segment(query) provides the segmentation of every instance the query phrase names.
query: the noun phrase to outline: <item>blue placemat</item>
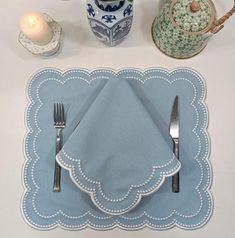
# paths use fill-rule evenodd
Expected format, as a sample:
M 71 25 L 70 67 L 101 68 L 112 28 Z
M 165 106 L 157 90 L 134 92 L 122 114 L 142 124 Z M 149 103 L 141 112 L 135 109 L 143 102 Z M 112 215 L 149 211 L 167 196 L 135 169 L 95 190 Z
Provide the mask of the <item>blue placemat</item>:
M 130 230 L 136 230 L 147 226 L 153 229 L 166 229 L 176 226 L 188 229 L 194 229 L 203 226 L 211 216 L 213 204 L 209 189 L 211 181 L 211 169 L 208 159 L 210 147 L 209 138 L 206 130 L 208 121 L 207 109 L 204 103 L 205 93 L 205 85 L 201 76 L 194 71 L 186 68 L 182 68 L 171 71 L 160 69 L 151 69 L 143 71 L 135 69 L 125 69 L 115 72 L 110 69 L 99 69 L 92 71 L 81 69 L 74 69 L 63 72 L 53 69 L 44 69 L 33 76 L 28 85 L 28 93 L 29 103 L 26 113 L 26 124 L 28 130 L 25 139 L 25 152 L 26 160 L 23 171 L 23 179 L 25 190 L 22 200 L 22 213 L 26 221 L 32 226 L 39 229 L 49 229 L 60 226 L 66 229 L 77 230 L 88 226 L 96 229 L 105 230 L 117 227 Z M 73 182 L 66 170 L 62 170 L 62 192 L 53 194 L 52 187 L 54 165 L 55 139 L 55 130 L 53 126 L 53 102 L 65 102 L 67 122 L 66 130 L 64 134 L 64 141 L 68 141 L 73 131 L 77 128 L 78 124 L 87 113 L 87 109 L 93 104 L 96 98 L 109 80 L 126 80 L 140 101 L 144 102 L 145 107 L 154 122 L 160 129 L 163 136 L 169 125 L 171 107 L 175 96 L 180 95 L 180 159 L 181 163 L 180 178 L 181 191 L 177 195 L 171 192 L 171 178 L 167 178 L 159 190 L 151 195 L 144 197 L 136 208 L 125 215 L 111 216 L 100 211 L 92 202 L 89 195 L 79 190 Z

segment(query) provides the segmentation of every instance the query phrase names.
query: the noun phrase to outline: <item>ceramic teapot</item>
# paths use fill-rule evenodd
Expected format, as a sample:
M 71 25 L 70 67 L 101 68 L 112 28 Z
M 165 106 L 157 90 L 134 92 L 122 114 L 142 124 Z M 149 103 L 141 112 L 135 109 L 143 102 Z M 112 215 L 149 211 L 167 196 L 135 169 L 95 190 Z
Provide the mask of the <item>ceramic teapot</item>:
M 155 19 L 152 26 L 152 34 L 153 40 L 158 48 L 164 53 L 169 56 L 182 59 L 189 58 L 201 52 L 205 47 L 210 37 L 220 31 L 224 27 L 223 23 L 235 12 L 235 0 L 233 8 L 229 12 L 216 21 L 216 10 L 212 0 L 162 0 L 159 15 Z

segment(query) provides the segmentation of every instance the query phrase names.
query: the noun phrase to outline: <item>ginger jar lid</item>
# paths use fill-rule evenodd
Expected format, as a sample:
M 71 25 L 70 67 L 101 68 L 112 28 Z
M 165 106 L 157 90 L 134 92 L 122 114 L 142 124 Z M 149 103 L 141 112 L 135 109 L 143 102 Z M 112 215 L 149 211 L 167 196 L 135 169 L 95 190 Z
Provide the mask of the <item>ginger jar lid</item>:
M 215 19 L 215 7 L 211 0 L 173 0 L 170 9 L 171 19 L 176 27 L 178 27 L 182 30 L 188 33 L 200 33 L 207 32 L 211 27 Z

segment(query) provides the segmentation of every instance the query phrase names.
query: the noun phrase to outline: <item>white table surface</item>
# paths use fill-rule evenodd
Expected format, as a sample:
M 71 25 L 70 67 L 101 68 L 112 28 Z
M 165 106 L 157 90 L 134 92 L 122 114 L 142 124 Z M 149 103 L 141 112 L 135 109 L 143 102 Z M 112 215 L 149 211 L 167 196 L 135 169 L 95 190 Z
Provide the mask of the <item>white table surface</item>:
M 25 238 L 48 237 L 90 237 L 94 238 L 103 237 L 171 237 L 216 237 L 230 238 L 234 237 L 235 194 L 234 182 L 235 178 L 235 105 L 235 17 L 228 21 L 224 29 L 210 41 L 205 50 L 197 56 L 188 60 L 175 60 L 164 55 L 157 49 L 152 41 L 150 31 L 152 22 L 157 12 L 158 0 L 135 0 L 134 16 L 134 23 L 129 37 L 120 45 L 114 48 L 107 48 L 95 39 L 88 26 L 85 8 L 85 0 L 72 0 L 68 1 L 56 0 L 1 0 L 0 15 L 0 117 L 1 131 L 0 148 L 1 152 L 0 161 L 0 237 L 8 238 L 20 236 Z M 25 94 L 25 89 L 30 76 L 41 68 L 48 67 L 55 67 L 63 70 L 73 67 L 82 67 L 92 69 L 98 67 L 110 67 L 117 69 L 124 67 L 137 67 L 141 69 L 152 67 L 161 67 L 172 69 L 181 66 L 185 66 L 193 68 L 199 72 L 205 77 L 208 91 L 206 100 L 209 110 L 210 121 L 208 130 L 211 138 L 211 161 L 214 174 L 213 178 L 212 191 L 215 203 L 214 213 L 209 223 L 202 228 L 194 231 L 187 231 L 177 228 L 166 231 L 154 231 L 147 228 L 139 231 L 129 232 L 118 229 L 104 232 L 88 229 L 70 232 L 58 228 L 50 231 L 38 231 L 28 226 L 24 221 L 20 212 L 20 201 L 23 190 L 21 179 L 22 167 L 24 161 L 23 148 L 22 144 L 25 133 L 24 114 L 27 101 Z M 61 52 L 55 57 L 44 59 L 30 55 L 17 41 L 19 30 L 18 22 L 22 15 L 31 10 L 47 13 L 62 25 L 64 34 L 64 39 Z M 234 0 L 214 0 L 219 16 L 231 8 Z

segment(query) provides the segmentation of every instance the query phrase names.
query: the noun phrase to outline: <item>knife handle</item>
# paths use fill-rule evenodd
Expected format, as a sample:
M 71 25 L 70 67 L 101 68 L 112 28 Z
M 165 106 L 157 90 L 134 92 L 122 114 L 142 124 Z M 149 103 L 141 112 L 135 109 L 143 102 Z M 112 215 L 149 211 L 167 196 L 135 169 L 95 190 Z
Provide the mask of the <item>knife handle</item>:
M 173 174 L 172 181 L 172 191 L 175 193 L 179 193 L 180 189 L 179 182 L 179 172 L 177 172 L 174 176 Z M 178 140 L 174 140 L 173 147 L 173 151 L 177 159 L 179 160 L 179 144 Z

